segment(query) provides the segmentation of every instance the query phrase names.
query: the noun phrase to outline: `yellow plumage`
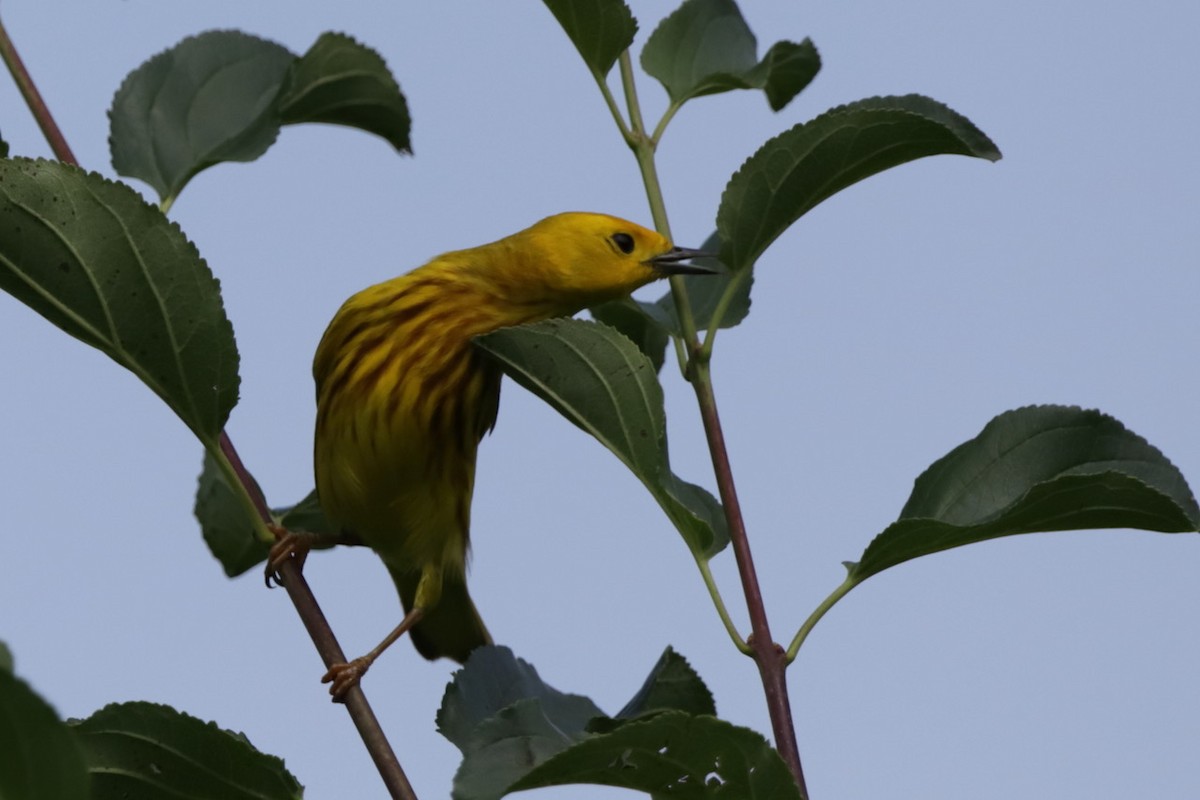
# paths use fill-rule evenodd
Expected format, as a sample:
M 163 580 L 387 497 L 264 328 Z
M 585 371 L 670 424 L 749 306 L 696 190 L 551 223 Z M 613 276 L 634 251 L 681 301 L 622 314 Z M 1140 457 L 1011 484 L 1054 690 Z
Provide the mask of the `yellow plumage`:
M 398 585 L 414 645 L 427 658 L 449 657 L 462 662 L 472 649 L 492 641 L 468 594 L 465 577 L 477 445 L 496 420 L 501 374 L 471 344 L 472 337 L 503 327 L 570 314 L 597 303 L 616 298 L 669 273 L 704 271 L 677 262 L 696 253 L 674 248 L 665 237 L 628 221 L 601 214 L 569 213 L 552 216 L 523 231 L 487 245 L 443 254 L 418 269 L 356 293 L 339 309 L 319 344 L 313 367 L 318 397 L 314 455 L 317 489 L 325 513 L 336 526 L 356 536 L 380 555 Z M 360 663 L 359 676 L 393 636 Z

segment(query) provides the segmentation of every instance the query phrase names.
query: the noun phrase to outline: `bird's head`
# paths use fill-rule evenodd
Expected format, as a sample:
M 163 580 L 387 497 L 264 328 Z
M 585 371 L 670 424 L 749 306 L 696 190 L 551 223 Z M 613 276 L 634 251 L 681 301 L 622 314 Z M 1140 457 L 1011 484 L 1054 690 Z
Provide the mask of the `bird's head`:
M 662 234 L 623 219 L 598 213 L 568 212 L 551 216 L 501 242 L 512 252 L 529 255 L 520 266 L 522 281 L 543 297 L 561 301 L 561 313 L 572 313 L 582 308 L 627 295 L 632 291 L 655 280 L 677 274 L 708 274 L 714 270 L 683 262 L 706 253 L 676 247 Z

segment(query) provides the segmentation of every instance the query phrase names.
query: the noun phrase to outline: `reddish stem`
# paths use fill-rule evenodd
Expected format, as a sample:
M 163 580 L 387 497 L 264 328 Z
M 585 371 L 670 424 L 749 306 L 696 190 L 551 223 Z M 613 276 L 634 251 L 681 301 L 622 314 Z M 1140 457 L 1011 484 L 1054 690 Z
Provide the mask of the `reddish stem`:
M 34 83 L 2 23 L 0 21 L 0 53 L 28 107 L 55 155 L 60 161 L 79 166 L 40 93 Z
M 706 364 L 704 363 L 693 382 L 714 468 L 718 489 L 729 529 L 730 538 L 746 600 L 752 632 L 748 642 L 760 673 L 777 750 L 792 773 L 804 798 L 808 797 L 786 685 L 786 658 L 784 649 L 772 638 L 732 473 L 728 453 Z
M 355 685 L 344 694 L 341 699 L 392 797 L 401 800 L 417 800 L 416 795 L 360 685 Z M 276 571 L 327 669 L 334 664 L 345 664 L 348 660 L 295 560 L 289 559 Z

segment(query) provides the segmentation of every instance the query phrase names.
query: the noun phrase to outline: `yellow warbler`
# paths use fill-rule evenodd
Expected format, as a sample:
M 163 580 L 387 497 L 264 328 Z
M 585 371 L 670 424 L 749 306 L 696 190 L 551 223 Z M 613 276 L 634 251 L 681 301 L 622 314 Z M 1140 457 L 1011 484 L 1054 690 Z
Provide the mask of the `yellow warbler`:
M 475 248 L 445 253 L 414 271 L 363 290 L 344 302 L 325 332 L 314 359 L 317 402 L 314 462 L 319 499 L 330 522 L 378 552 L 396 583 L 406 615 L 400 625 L 372 652 L 345 665 L 337 665 L 324 677 L 337 697 L 355 683 L 380 653 L 406 630 L 422 656 L 464 661 L 473 649 L 492 641 L 467 591 L 465 572 L 477 445 L 496 420 L 501 374 L 472 345 L 472 337 L 507 326 L 572 314 L 670 274 L 710 272 L 704 268 L 679 263 L 700 253 L 675 247 L 665 237 L 631 222 L 601 214 L 573 212 L 552 216 L 501 240 Z

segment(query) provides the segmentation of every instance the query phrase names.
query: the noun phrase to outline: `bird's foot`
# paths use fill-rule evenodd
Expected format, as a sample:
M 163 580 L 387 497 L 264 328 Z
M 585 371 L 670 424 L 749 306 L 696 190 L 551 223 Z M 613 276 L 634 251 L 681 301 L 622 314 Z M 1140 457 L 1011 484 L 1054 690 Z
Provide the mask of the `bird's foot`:
M 265 568 L 265 581 L 267 586 L 284 584 L 279 571 L 291 558 L 295 560 L 297 569 L 302 570 L 309 551 L 317 544 L 319 537 L 315 534 L 302 531 L 290 531 L 278 525 L 269 524 L 268 529 L 276 536 L 276 541 L 269 550 Z
M 345 694 L 358 684 L 371 665 L 374 659 L 367 656 L 363 656 L 354 659 L 349 662 L 331 665 L 321 680 L 322 683 L 330 683 L 330 694 L 334 702 L 344 702 Z

